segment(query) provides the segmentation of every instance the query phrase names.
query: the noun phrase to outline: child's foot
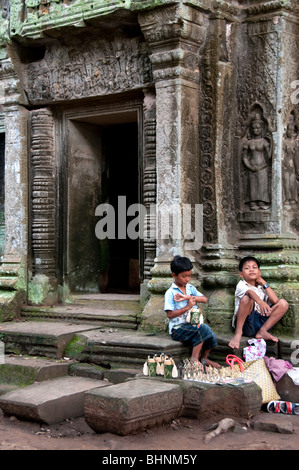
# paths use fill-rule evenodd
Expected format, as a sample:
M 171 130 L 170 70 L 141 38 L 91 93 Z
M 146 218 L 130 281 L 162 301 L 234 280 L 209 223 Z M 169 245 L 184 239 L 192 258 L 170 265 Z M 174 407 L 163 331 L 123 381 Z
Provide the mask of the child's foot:
M 240 346 L 241 336 L 239 334 L 235 334 L 235 335 L 231 340 L 228 345 L 233 349 L 238 349 Z
M 205 359 L 208 366 L 210 366 L 216 368 L 221 368 L 220 364 L 217 363 L 208 359 Z
M 274 342 L 278 342 L 278 338 L 270 334 L 268 331 L 262 328 L 257 332 L 256 337 L 258 339 L 270 340 Z
M 201 362 L 200 362 L 198 358 L 191 357 L 190 361 L 193 365 L 198 367 L 200 369 L 198 370 L 203 370 L 203 366 Z

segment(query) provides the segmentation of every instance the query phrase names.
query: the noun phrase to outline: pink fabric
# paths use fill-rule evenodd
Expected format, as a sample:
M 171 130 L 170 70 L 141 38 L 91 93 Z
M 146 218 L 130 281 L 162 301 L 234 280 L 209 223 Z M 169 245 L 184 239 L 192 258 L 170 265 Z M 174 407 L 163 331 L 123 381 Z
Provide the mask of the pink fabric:
M 267 367 L 274 381 L 277 382 L 280 380 L 289 369 L 294 369 L 290 362 L 279 359 L 274 358 L 265 356 L 264 359 Z

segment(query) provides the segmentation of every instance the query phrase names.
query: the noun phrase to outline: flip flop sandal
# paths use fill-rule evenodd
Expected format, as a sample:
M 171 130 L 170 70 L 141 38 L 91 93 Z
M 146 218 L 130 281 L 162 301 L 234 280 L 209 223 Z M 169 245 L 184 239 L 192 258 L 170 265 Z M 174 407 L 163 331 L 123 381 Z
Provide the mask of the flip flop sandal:
M 288 402 L 281 402 L 280 409 L 281 413 L 286 414 L 295 414 L 293 413 L 294 409 L 294 403 Z
M 267 411 L 271 413 L 280 413 L 281 411 L 280 406 L 281 408 L 281 401 L 270 401 L 267 406 Z

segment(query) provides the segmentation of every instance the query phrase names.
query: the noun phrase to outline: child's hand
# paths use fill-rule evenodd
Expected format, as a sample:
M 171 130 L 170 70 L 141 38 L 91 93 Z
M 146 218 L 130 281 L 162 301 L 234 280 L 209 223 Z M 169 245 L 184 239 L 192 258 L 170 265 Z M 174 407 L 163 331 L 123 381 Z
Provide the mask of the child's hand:
M 188 301 L 187 307 L 188 306 L 190 308 L 191 308 L 196 304 L 196 300 L 195 296 L 191 296 Z
M 181 293 L 176 293 L 174 297 L 174 301 L 177 302 L 179 302 L 185 300 L 189 300 L 190 295 L 185 295 Z
M 266 302 L 262 301 L 260 303 L 259 301 L 260 311 L 261 315 L 264 316 L 269 316 L 271 314 L 272 310 L 271 308 Z
M 256 279 L 256 283 L 262 286 L 264 286 L 265 283 L 266 285 L 266 281 L 260 276 Z

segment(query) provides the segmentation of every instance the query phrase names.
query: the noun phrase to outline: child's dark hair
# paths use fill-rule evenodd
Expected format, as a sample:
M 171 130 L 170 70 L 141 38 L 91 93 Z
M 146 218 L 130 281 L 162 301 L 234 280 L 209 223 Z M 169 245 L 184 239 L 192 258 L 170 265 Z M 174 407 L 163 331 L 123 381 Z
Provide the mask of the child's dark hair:
M 249 261 L 254 261 L 257 265 L 259 269 L 260 267 L 260 263 L 255 257 L 251 256 L 247 256 L 243 258 L 242 258 L 239 264 L 239 271 L 241 272 L 245 263 Z
M 192 270 L 193 266 L 189 258 L 180 256 L 175 256 L 175 257 L 171 263 L 171 272 L 177 275 L 181 273 L 181 272 L 188 271 Z

